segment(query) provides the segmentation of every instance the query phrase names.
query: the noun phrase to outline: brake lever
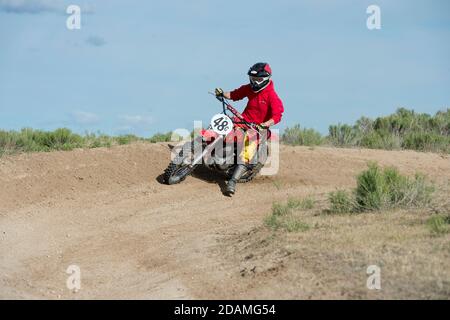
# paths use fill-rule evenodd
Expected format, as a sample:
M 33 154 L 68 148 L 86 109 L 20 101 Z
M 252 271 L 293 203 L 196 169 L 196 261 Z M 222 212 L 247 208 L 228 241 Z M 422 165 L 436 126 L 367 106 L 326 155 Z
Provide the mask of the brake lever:
M 221 96 L 218 96 L 214 93 L 210 91 L 207 92 L 212 95 L 218 100 L 221 102 L 224 102 L 225 98 L 226 97 Z

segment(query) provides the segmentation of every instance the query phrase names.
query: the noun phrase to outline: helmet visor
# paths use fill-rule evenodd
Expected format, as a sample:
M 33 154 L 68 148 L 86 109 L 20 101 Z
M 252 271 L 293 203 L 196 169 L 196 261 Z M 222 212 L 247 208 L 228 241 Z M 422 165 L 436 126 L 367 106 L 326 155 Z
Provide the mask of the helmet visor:
M 250 76 L 249 79 L 250 77 L 250 82 L 257 85 L 260 85 L 266 81 L 269 80 L 270 77 L 260 77 Z

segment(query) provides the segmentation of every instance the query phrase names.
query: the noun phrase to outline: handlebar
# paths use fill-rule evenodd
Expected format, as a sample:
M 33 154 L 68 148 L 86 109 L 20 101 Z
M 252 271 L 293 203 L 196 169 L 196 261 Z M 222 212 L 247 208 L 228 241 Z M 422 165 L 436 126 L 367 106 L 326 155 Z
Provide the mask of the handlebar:
M 224 113 L 226 113 L 226 110 L 230 111 L 233 115 L 237 117 L 241 122 L 237 123 L 240 124 L 244 124 L 250 128 L 258 131 L 261 130 L 265 130 L 269 129 L 269 127 L 260 125 L 260 124 L 255 123 L 246 121 L 242 115 L 241 113 L 240 113 L 226 101 L 226 98 L 222 96 L 217 96 L 213 95 L 217 98 L 216 99 L 222 102 L 223 108 Z

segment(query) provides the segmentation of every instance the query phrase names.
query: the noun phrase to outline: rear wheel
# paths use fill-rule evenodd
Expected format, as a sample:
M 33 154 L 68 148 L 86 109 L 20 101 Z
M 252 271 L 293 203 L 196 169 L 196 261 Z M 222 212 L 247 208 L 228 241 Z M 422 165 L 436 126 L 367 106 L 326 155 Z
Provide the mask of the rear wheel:
M 262 169 L 263 165 L 262 163 L 257 163 L 256 165 L 249 167 L 247 171 L 238 181 L 238 183 L 244 183 L 249 182 L 255 178 L 260 171 Z M 227 178 L 227 179 L 231 179 L 235 166 L 232 167 L 232 168 L 228 170 L 226 174 Z
M 264 164 L 258 163 L 257 164 L 240 178 L 238 182 L 240 183 L 244 183 L 249 182 L 255 178 L 260 171 Z
M 254 179 L 263 167 L 266 160 L 266 158 L 262 158 L 254 165 L 249 165 L 248 168 L 247 172 L 238 180 L 238 183 L 244 183 L 249 182 Z M 231 179 L 233 172 L 235 167 L 234 166 L 226 172 L 227 179 Z M 264 144 L 260 147 L 264 146 L 267 150 L 267 156 L 269 151 L 267 144 Z

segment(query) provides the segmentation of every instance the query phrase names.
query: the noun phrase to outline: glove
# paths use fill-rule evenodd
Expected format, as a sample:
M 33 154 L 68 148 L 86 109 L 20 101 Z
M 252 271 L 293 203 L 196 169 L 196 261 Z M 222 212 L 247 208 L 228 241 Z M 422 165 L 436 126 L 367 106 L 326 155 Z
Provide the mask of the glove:
M 217 88 L 216 87 L 215 92 L 216 97 L 223 97 L 224 92 L 221 88 Z

